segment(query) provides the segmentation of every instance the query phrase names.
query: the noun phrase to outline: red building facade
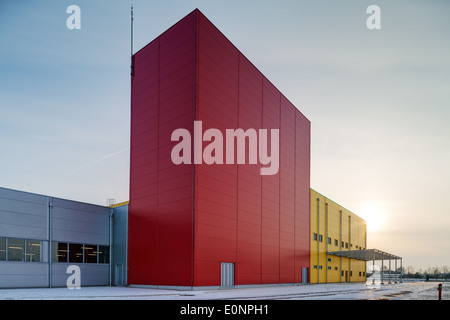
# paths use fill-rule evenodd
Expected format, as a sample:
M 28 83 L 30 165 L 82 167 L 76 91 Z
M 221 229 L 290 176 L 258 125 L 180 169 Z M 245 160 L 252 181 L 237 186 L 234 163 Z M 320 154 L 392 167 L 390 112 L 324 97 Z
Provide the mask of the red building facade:
M 132 78 L 131 122 L 131 155 L 128 254 L 128 284 L 197 287 L 221 285 L 221 263 L 234 263 L 234 285 L 297 283 L 302 282 L 302 268 L 309 267 L 310 247 L 310 123 L 218 29 L 197 9 L 188 15 L 134 55 L 134 74 Z M 204 164 L 175 164 L 170 156 L 176 143 L 171 138 L 173 132 L 181 128 L 186 129 L 194 138 L 194 121 L 202 121 L 202 133 L 214 127 L 225 134 L 227 129 L 279 129 L 279 170 L 274 175 L 261 175 L 262 164 Z

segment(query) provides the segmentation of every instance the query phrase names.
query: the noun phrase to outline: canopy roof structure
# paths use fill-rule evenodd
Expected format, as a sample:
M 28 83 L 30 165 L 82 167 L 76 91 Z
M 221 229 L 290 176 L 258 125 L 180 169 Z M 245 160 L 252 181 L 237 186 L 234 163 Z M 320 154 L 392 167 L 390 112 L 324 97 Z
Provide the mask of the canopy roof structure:
M 332 255 L 359 260 L 367 261 L 382 260 L 393 260 L 402 259 L 401 257 L 376 249 L 366 249 L 364 250 L 355 250 L 339 251 L 327 252 L 328 255 Z
M 341 251 L 327 252 L 327 255 L 333 255 L 353 259 L 365 261 L 373 261 L 373 264 L 375 264 L 375 260 L 382 260 L 382 266 L 381 270 L 384 270 L 383 266 L 385 260 L 389 260 L 389 268 L 388 279 L 391 284 L 391 260 L 395 260 L 395 270 L 397 270 L 397 260 L 400 260 L 401 266 L 402 264 L 402 258 L 398 256 L 376 249 L 367 249 L 363 250 L 355 250 Z M 399 282 L 402 283 L 402 277 L 403 275 L 402 266 L 400 268 L 400 277 Z M 381 280 L 381 284 L 384 284 L 383 279 L 383 275 L 385 271 L 380 272 Z M 397 273 L 399 272 L 394 272 L 394 277 L 395 283 L 397 283 Z M 373 282 L 375 284 L 375 276 L 372 276 Z M 375 268 L 370 275 L 371 277 L 375 272 Z M 369 272 L 367 275 L 369 276 Z

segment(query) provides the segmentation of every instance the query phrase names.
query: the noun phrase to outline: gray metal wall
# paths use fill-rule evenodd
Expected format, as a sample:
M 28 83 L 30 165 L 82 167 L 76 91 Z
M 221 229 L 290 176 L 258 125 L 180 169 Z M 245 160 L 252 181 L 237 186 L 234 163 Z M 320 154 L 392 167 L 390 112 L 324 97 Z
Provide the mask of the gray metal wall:
M 9 237 L 21 238 L 26 236 L 28 239 L 47 240 L 47 197 L 23 192 L 0 188 L 0 236 Z
M 104 245 L 110 246 L 110 218 L 111 208 L 34 194 L 2 188 L 0 188 L 0 237 L 25 239 L 42 241 L 41 262 L 24 262 L 0 261 L 0 288 L 66 286 L 66 281 L 69 276 L 66 272 L 68 265 L 77 264 L 81 270 L 81 286 L 98 285 L 110 285 L 110 264 L 66 263 L 57 263 L 49 262 L 50 252 L 49 241 L 56 241 L 74 243 Z
M 128 228 L 128 204 L 120 206 L 114 208 L 114 217 L 113 221 L 114 225 L 113 234 L 113 247 L 112 276 L 112 284 L 118 286 L 127 285 L 127 250 Z

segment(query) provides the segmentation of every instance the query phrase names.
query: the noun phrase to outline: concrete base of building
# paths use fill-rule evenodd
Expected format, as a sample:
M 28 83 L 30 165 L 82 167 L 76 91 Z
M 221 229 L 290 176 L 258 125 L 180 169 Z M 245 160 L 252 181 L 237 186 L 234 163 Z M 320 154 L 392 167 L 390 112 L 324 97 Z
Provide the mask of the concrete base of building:
M 291 286 L 295 286 L 306 285 L 299 283 L 276 283 L 274 284 L 257 284 L 243 285 L 225 286 L 227 287 L 221 286 L 178 286 L 156 285 L 141 285 L 131 284 L 127 287 L 139 288 L 154 289 L 169 290 L 190 291 L 220 290 L 238 289 L 247 288 L 255 288 L 270 287 Z

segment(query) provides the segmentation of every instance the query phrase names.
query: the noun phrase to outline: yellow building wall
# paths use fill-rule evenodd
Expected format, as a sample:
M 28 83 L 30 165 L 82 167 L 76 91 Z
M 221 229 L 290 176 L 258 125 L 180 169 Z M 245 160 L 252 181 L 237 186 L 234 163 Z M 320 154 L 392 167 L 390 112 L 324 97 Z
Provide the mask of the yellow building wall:
M 327 252 L 350 250 L 357 250 L 366 249 L 366 223 L 363 219 L 341 206 L 317 192 L 311 189 L 310 196 L 310 227 L 311 236 L 310 247 L 310 283 L 362 282 L 366 280 L 366 262 L 358 260 L 339 257 L 332 255 L 327 255 Z

